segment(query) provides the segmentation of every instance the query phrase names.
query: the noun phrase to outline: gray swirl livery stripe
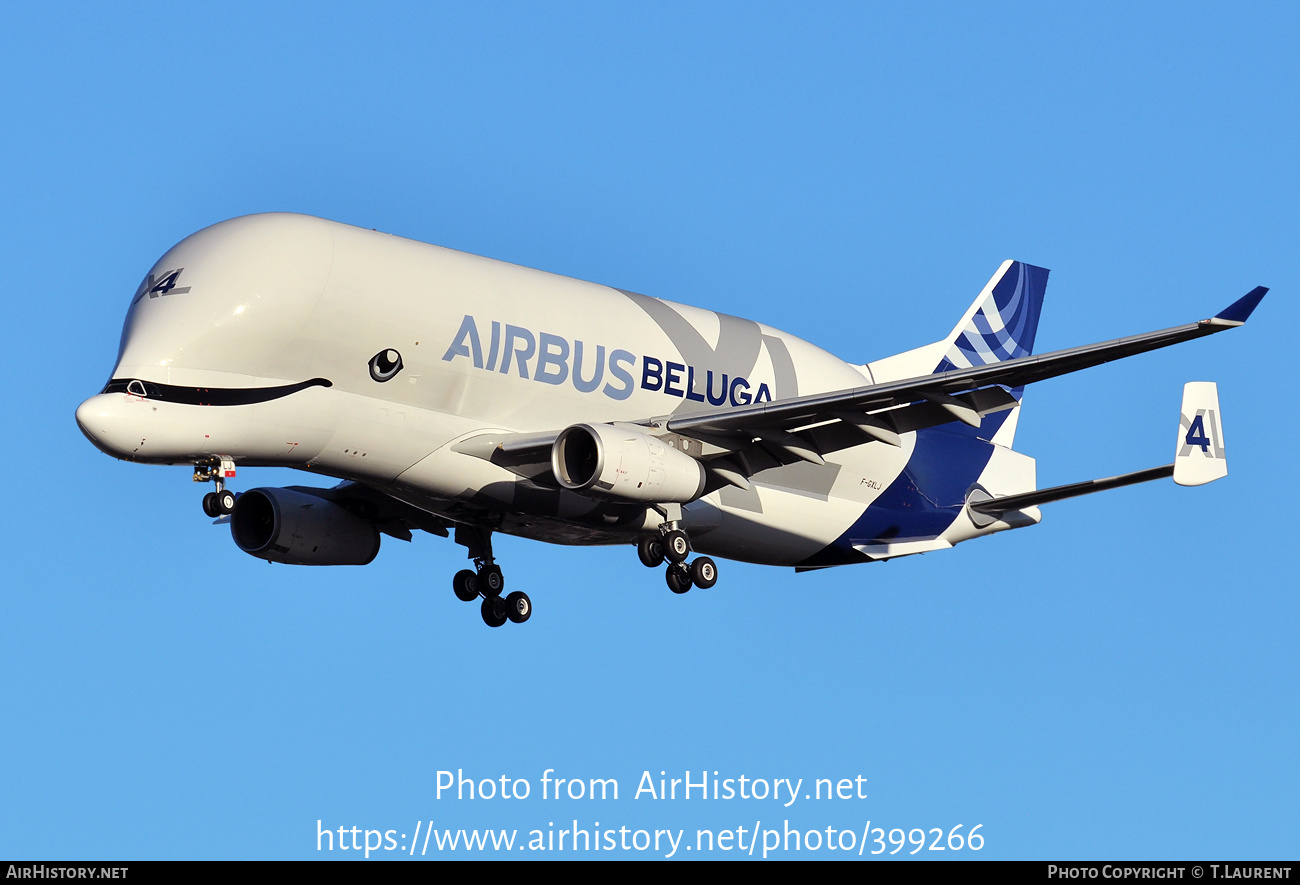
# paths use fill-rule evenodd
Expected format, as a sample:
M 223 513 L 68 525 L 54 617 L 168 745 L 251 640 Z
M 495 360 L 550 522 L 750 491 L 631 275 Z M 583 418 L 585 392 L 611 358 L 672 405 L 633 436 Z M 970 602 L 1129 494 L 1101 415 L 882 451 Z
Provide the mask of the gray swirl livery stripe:
M 127 393 L 161 401 L 182 404 L 212 406 L 231 406 L 255 404 L 282 398 L 311 387 L 332 387 L 332 382 L 323 378 L 315 378 L 299 383 L 274 387 L 252 388 L 212 388 L 169 385 L 135 379 L 111 379 L 101 393 Z
M 707 369 L 743 377 L 751 376 L 765 345 L 773 365 L 775 387 L 774 396 L 779 399 L 798 396 L 798 378 L 795 366 L 784 341 L 777 337 L 763 334 L 758 322 L 715 312 L 719 325 L 718 344 L 712 348 L 697 328 L 680 314 L 661 300 L 626 290 L 617 289 L 641 308 L 661 329 L 677 349 L 684 362 L 702 372 Z M 689 402 L 685 401 L 675 410 L 679 413 L 699 410 Z

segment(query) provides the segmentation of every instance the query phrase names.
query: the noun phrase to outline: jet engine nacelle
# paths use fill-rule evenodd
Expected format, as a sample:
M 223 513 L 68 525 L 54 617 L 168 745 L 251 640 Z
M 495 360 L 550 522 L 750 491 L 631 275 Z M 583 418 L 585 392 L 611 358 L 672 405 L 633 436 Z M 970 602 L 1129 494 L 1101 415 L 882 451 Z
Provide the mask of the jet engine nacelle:
M 606 424 L 577 424 L 563 430 L 553 445 L 551 460 L 554 477 L 564 488 L 587 495 L 656 503 L 684 503 L 695 500 L 703 493 L 706 479 L 704 468 L 696 459 L 654 437 L 634 429 Z
M 257 488 L 239 495 L 231 517 L 232 537 L 241 550 L 260 559 L 294 565 L 366 565 L 374 559 L 380 547 L 380 534 L 372 523 L 344 508 L 323 498 L 286 488 Z

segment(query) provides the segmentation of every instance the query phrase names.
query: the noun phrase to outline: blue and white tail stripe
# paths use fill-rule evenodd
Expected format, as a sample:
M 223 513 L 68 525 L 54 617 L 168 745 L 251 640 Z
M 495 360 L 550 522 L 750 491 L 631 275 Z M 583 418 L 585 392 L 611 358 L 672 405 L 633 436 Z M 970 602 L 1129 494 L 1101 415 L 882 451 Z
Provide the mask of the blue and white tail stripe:
M 903 469 L 841 536 L 799 566 L 811 568 L 872 559 L 871 548 L 887 549 L 894 543 L 903 551 L 911 544 L 940 539 L 961 516 L 969 489 L 982 479 L 998 447 L 1010 447 L 1016 425 L 1010 420 L 1018 408 L 985 414 L 978 428 L 956 421 L 916 430 L 914 447 Z M 892 367 L 894 372 L 905 371 L 924 358 L 929 366 L 937 353 L 944 353 L 934 373 L 979 366 L 1026 356 L 1032 353 L 1049 270 L 1009 260 L 1002 265 L 946 339 L 893 358 L 911 363 L 907 368 Z M 1010 391 L 1019 400 L 1022 387 Z
M 949 336 L 949 346 L 943 358 L 933 371 L 940 372 L 994 363 L 1031 354 L 1049 273 L 1047 269 L 1016 261 L 1008 261 L 1002 266 L 968 313 Z

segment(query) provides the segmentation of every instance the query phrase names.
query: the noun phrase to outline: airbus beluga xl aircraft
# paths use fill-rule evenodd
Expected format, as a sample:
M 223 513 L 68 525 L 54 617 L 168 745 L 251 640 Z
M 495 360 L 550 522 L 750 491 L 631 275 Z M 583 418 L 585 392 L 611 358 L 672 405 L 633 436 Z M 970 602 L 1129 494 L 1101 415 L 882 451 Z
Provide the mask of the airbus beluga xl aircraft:
M 208 515 L 228 524 L 240 550 L 275 563 L 361 566 L 376 557 L 382 535 L 410 540 L 415 529 L 455 538 L 475 564 L 452 579 L 456 596 L 479 604 L 489 626 L 528 620 L 532 602 L 523 591 L 508 592 L 490 542 L 495 531 L 561 544 L 629 544 L 649 568 L 662 565 L 674 593 L 714 586 L 718 572 L 713 556 L 804 570 L 943 550 L 963 540 L 1039 522 L 1039 504 L 1165 476 L 1192 486 L 1227 474 L 1216 388 L 1206 381 L 1186 386 L 1174 463 L 1115 477 L 1037 490 L 1034 460 L 1012 449 L 1024 385 L 1242 325 L 1268 290 L 1258 287 L 1210 319 L 1112 341 L 1031 356 L 1048 270 L 1015 261 L 1004 262 L 945 339 L 859 366 L 764 324 L 311 217 L 265 213 L 221 222 L 184 239 L 154 265 L 131 300 L 111 381 L 76 410 L 77 423 L 93 444 L 117 459 L 194 466 L 194 480 L 214 482 L 202 505 Z M 239 495 L 226 486 L 239 467 L 286 466 L 343 480 L 333 487 L 254 488 Z

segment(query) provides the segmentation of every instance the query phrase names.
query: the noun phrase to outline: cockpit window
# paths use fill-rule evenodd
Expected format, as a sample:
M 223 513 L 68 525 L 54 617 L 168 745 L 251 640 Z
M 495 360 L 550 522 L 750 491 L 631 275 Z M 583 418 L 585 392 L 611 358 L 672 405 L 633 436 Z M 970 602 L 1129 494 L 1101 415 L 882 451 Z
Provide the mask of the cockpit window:
M 125 393 L 143 398 L 159 399 L 163 398 L 161 390 L 156 384 L 136 379 L 112 379 L 108 383 L 101 393 Z

